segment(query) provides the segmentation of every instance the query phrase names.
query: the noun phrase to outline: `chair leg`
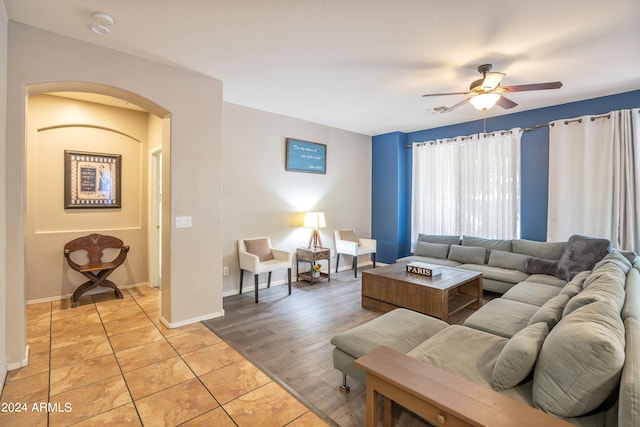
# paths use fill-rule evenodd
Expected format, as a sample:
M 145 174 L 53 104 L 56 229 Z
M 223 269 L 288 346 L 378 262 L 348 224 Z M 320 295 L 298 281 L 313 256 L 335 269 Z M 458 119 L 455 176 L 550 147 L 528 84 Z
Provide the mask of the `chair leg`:
M 339 252 L 336 256 L 336 273 L 338 273 L 338 269 L 340 257 L 340 253 Z
M 270 285 L 272 272 L 270 272 L 272 271 L 268 272 L 268 282 L 267 287 L 270 288 Z
M 239 294 L 242 294 L 243 282 L 244 270 L 242 269 L 240 269 L 240 279 Z
M 257 305 L 258 301 L 258 274 L 254 274 L 255 288 L 255 302 Z
M 354 278 L 357 278 L 357 259 L 358 259 L 357 255 L 354 255 L 353 258 L 353 262 Z
M 288 294 L 291 295 L 291 285 L 292 281 L 291 274 L 291 268 L 288 268 Z
M 373 268 L 376 268 L 376 254 L 375 252 L 370 256 L 372 256 L 373 266 Z

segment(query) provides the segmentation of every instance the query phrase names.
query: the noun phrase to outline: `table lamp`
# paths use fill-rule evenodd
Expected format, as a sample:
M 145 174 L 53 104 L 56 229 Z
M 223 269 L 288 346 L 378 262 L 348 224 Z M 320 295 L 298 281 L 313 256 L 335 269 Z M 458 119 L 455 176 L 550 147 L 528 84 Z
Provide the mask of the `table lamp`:
M 325 219 L 324 212 L 306 212 L 304 219 L 304 227 L 313 228 L 313 231 L 309 240 L 308 248 L 321 248 L 322 244 L 318 229 L 326 227 L 326 223 Z

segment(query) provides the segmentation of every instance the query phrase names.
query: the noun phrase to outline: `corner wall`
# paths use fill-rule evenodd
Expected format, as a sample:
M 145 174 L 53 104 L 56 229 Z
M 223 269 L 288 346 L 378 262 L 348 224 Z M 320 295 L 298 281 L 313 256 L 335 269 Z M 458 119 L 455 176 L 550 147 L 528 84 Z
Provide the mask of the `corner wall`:
M 334 230 L 352 228 L 362 237 L 370 237 L 371 229 L 371 137 L 234 104 L 224 103 L 224 173 L 224 198 L 223 265 L 229 267 L 229 276 L 224 277 L 224 295 L 237 294 L 239 286 L 239 273 L 237 240 L 255 237 L 270 237 L 274 247 L 295 252 L 296 248 L 307 246 L 311 230 L 302 227 L 303 212 L 316 210 L 325 212 L 327 227 L 319 230 L 323 245 L 332 249 L 331 267 L 335 271 L 335 248 L 333 236 Z M 287 137 L 325 144 L 327 148 L 326 174 L 285 171 L 285 141 Z M 246 274 L 243 291 L 249 292 L 254 289 L 253 279 Z M 285 282 L 286 271 L 273 273 L 272 282 Z M 266 275 L 260 275 L 260 285 L 266 285 Z M 350 266 L 350 261 L 343 258 L 340 266 Z M 296 268 L 295 264 L 291 272 L 295 281 Z M 364 256 L 359 262 L 366 262 L 370 259 Z
M 167 167 L 164 207 L 168 211 L 163 223 L 163 232 L 168 234 L 166 241 L 169 250 L 162 253 L 168 257 L 162 267 L 170 271 L 163 275 L 162 318 L 167 325 L 175 326 L 221 315 L 222 309 L 222 202 L 222 83 L 216 79 L 57 35 L 10 21 L 9 27 L 7 96 L 8 100 L 7 123 L 12 123 L 7 133 L 7 178 L 12 184 L 7 193 L 7 245 L 13 249 L 7 256 L 7 281 L 13 285 L 7 291 L 7 318 L 11 319 L 12 327 L 7 334 L 7 358 L 9 362 L 21 361 L 25 347 L 25 220 L 25 161 L 26 97 L 30 85 L 83 82 L 110 88 L 103 93 L 120 97 L 118 91 L 136 95 L 151 105 L 159 106 L 171 115 L 171 147 L 162 154 Z M 175 215 L 192 215 L 193 227 L 186 229 L 173 228 Z
M 6 263 L 6 213 L 7 209 L 6 198 L 6 153 L 7 130 L 6 126 L 7 108 L 7 58 L 8 20 L 3 0 L 0 0 L 0 394 L 2 393 L 7 371 L 7 345 L 8 341 L 7 308 Z
M 373 136 L 374 157 L 381 160 L 374 165 L 373 182 L 389 175 L 388 169 L 400 165 L 401 169 L 394 180 L 385 182 L 386 187 L 404 189 L 404 205 L 400 198 L 382 190 L 380 186 L 374 185 L 373 203 L 376 208 L 374 215 L 373 230 L 381 230 L 385 225 L 379 219 L 389 215 L 399 215 L 405 218 L 404 224 L 391 237 L 376 231 L 373 237 L 391 243 L 400 242 L 397 258 L 410 254 L 411 231 L 410 226 L 411 205 L 412 143 L 442 138 L 448 138 L 482 132 L 483 128 L 482 120 L 448 126 L 407 133 L 400 133 L 406 140 L 406 146 L 389 139 L 390 134 Z M 548 158 L 549 134 L 547 126 L 523 133 L 521 155 L 521 238 L 545 242 L 547 229 L 548 185 Z M 486 122 L 488 132 L 519 127 L 526 128 L 560 119 L 589 115 L 603 114 L 616 109 L 635 108 L 640 106 L 640 90 L 625 93 L 490 118 Z M 406 156 L 406 163 L 396 162 L 402 155 Z M 399 150 L 392 156 L 385 152 L 388 150 Z M 395 262 L 390 257 L 383 262 Z M 393 212 L 400 206 L 400 214 Z

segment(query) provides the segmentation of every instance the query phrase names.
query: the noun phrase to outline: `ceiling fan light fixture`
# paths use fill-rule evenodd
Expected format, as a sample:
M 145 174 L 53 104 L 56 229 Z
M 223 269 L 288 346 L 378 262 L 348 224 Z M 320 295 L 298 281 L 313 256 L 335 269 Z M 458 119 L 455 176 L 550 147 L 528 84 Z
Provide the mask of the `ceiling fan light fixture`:
M 469 99 L 469 101 L 476 109 L 481 111 L 491 109 L 496 104 L 499 99 L 501 95 L 496 93 L 485 93 L 483 94 L 477 95 Z

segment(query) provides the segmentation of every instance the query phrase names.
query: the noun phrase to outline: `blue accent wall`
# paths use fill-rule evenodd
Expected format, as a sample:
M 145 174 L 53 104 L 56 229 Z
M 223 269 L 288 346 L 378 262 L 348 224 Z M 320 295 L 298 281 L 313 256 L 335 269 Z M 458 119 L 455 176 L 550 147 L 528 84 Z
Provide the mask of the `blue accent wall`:
M 398 132 L 376 136 L 372 140 L 372 202 L 372 234 L 377 242 L 377 260 L 384 262 L 395 262 L 402 252 L 406 243 L 404 239 L 404 231 L 407 227 L 406 220 L 407 211 L 405 208 L 410 191 L 406 187 L 407 151 L 405 147 L 406 143 L 406 134 Z M 384 196 L 378 197 L 381 192 Z
M 483 132 L 483 119 L 449 126 L 407 133 L 397 132 L 372 137 L 372 237 L 378 241 L 378 259 L 382 262 L 394 262 L 397 258 L 410 254 L 411 231 L 411 177 L 412 153 L 410 147 L 411 143 L 443 138 L 449 138 Z M 521 238 L 545 242 L 547 229 L 548 183 L 549 129 L 545 126 L 524 133 L 522 138 L 521 155 Z M 640 107 L 640 90 L 490 118 L 486 120 L 487 132 L 510 129 L 516 127 L 527 128 L 557 120 L 581 116 L 602 114 L 615 110 Z

